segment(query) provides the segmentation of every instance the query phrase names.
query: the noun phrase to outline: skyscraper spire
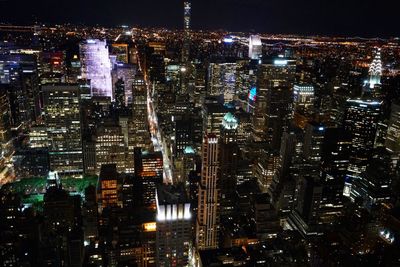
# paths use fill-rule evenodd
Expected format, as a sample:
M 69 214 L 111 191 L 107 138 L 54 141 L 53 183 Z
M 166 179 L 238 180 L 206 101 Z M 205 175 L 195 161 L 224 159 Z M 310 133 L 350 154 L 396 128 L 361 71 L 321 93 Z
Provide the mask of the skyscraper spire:
M 375 52 L 375 56 L 370 66 L 369 71 L 369 81 L 368 81 L 370 90 L 371 89 L 374 89 L 375 85 L 380 85 L 381 83 L 382 68 L 381 53 L 381 49 L 379 48 L 377 48 Z
M 186 64 L 189 58 L 189 49 L 190 43 L 189 45 L 190 37 L 190 32 L 191 12 L 191 4 L 189 1 L 185 1 L 184 4 L 184 39 L 182 53 L 182 61 L 185 65 Z

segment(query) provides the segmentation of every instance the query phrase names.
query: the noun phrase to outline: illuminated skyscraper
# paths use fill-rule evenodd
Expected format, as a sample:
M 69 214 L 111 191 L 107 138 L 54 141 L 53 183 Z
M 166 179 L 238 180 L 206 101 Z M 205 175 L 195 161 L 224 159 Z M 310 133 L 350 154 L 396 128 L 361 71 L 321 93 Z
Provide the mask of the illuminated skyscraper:
M 370 99 L 349 99 L 347 102 L 347 106 L 344 124 L 345 129 L 352 135 L 352 145 L 349 168 L 350 173 L 353 175 L 359 174 L 365 170 L 369 158 L 373 149 L 377 126 L 378 121 L 381 114 L 381 110 L 382 102 Z
M 136 75 L 133 82 L 132 93 L 133 96 L 132 101 L 132 132 L 129 138 L 130 138 L 129 146 L 132 148 L 137 147 L 148 148 L 150 144 L 150 138 L 148 122 L 147 99 L 147 89 L 143 74 L 139 72 Z
M 82 174 L 83 170 L 83 157 L 82 148 L 81 125 L 80 100 L 80 93 L 78 85 L 46 85 L 42 87 L 44 110 L 44 120 L 47 127 L 49 145 L 50 166 L 51 170 L 56 171 L 61 175 L 77 176 Z
M 270 143 L 273 149 L 279 149 L 282 135 L 286 128 L 288 127 L 292 114 L 293 93 L 292 92 L 295 75 L 296 66 L 295 61 L 283 58 L 277 58 L 272 60 L 268 60 L 259 65 L 257 84 L 257 96 L 253 120 L 253 133 L 255 141 L 265 141 Z
M 390 200 L 393 194 L 392 187 L 392 183 L 396 176 L 394 172 L 390 153 L 382 150 L 382 153 L 378 153 L 371 158 L 365 172 L 361 173 L 359 178 L 355 179 L 354 180 L 351 188 L 350 197 L 353 201 L 356 201 L 368 209 L 380 203 L 390 203 Z
M 189 262 L 189 250 L 192 237 L 191 232 L 192 226 L 190 204 L 189 200 L 184 189 L 183 184 L 176 186 L 168 185 L 159 185 L 157 188 L 156 200 L 157 206 L 156 238 L 157 260 L 157 266 L 163 267 L 176 266 L 188 266 Z
M 128 106 L 132 104 L 132 87 L 134 80 L 136 70 L 134 66 L 135 65 L 121 63 L 117 62 L 119 63 L 114 64 L 112 72 L 112 78 L 114 89 L 114 96 L 115 100 L 122 104 L 121 100 L 123 100 L 124 106 Z
M 262 56 L 262 44 L 260 36 L 256 35 L 251 35 L 249 38 L 249 58 L 255 60 L 259 60 Z
M 4 163 L 8 161 L 7 158 L 13 154 L 13 148 L 11 132 L 11 124 L 10 119 L 11 121 L 10 108 L 8 98 L 7 90 L 4 88 L 0 88 L 0 145 L 1 153 L 0 162 L 4 162 L 1 164 L 1 168 L 6 167 Z
M 391 108 L 391 113 L 388 130 L 387 133 L 386 141 L 385 145 L 387 149 L 398 154 L 400 153 L 400 103 L 392 103 Z
M 202 165 L 201 180 L 199 184 L 198 199 L 198 208 L 196 228 L 196 241 L 197 249 L 201 250 L 206 249 L 213 249 L 218 248 L 219 224 L 219 190 L 218 185 L 220 177 L 220 164 L 219 159 L 220 155 L 220 145 L 218 141 L 218 137 L 214 134 L 209 134 L 204 137 L 202 151 Z
M 310 85 L 294 85 L 293 95 L 294 97 L 294 106 L 295 108 L 308 109 L 314 106 L 314 87 Z
M 108 164 L 100 166 L 101 168 L 98 180 L 97 189 L 97 199 L 99 206 L 100 213 L 104 208 L 108 207 L 112 207 L 121 206 L 121 203 L 118 196 L 118 189 L 120 185 L 120 179 L 115 164 Z
M 324 125 L 315 122 L 311 122 L 306 125 L 304 136 L 304 147 L 303 149 L 304 157 L 311 162 L 318 164 L 320 163 L 322 154 L 322 143 L 323 145 L 325 131 L 326 129 Z
M 381 49 L 377 48 L 375 52 L 374 58 L 369 68 L 369 78 L 366 82 L 365 86 L 365 90 L 373 91 L 375 88 L 376 90 L 375 86 L 380 86 L 381 84 L 382 68 L 381 53 Z
M 89 79 L 91 86 L 91 96 L 102 96 L 109 97 L 113 99 L 112 89 L 111 68 L 111 63 L 107 46 L 106 41 L 103 41 L 95 39 L 90 39 L 85 42 L 81 43 L 80 46 L 82 77 L 84 79 Z
M 156 193 L 156 186 L 163 183 L 163 157 L 161 152 L 147 153 L 149 152 L 142 152 L 140 148 L 135 148 L 135 175 L 140 179 L 142 187 L 142 191 L 143 203 L 146 206 L 155 207 L 156 201 L 155 193 Z
M 237 165 L 239 153 L 239 148 L 237 142 L 237 138 L 238 120 L 233 114 L 229 112 L 224 117 L 222 121 L 221 130 L 220 155 L 220 169 L 221 175 L 220 180 L 221 190 L 221 194 L 227 196 L 235 192 L 237 183 L 236 178 Z
M 126 165 L 124 136 L 120 126 L 111 124 L 107 124 L 101 126 L 97 128 L 96 133 L 95 155 L 96 157 L 96 173 L 99 173 L 102 165 L 107 164 L 116 164 L 117 171 L 121 173 L 126 171 Z
M 208 94 L 212 96 L 224 96 L 224 103 L 232 102 L 236 94 L 236 72 L 237 64 L 229 62 L 230 63 L 210 63 L 208 71 Z
M 184 2 L 184 40 L 182 54 L 182 61 L 185 65 L 187 63 L 189 59 L 190 41 L 190 32 L 191 12 L 191 3 L 189 2 Z

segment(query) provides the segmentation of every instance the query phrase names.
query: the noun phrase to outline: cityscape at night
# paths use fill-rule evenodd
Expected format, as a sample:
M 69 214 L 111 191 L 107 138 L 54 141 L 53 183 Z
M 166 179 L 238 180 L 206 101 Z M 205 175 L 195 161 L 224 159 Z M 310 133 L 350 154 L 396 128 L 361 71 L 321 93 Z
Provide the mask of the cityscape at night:
M 322 1 L 202 0 L 97 1 L 0 0 L 0 267 L 64 266 L 69 267 L 108 267 L 353 266 L 400 266 L 400 25 L 397 5 L 369 0 L 362 4 L 355 0 L 326 2 Z

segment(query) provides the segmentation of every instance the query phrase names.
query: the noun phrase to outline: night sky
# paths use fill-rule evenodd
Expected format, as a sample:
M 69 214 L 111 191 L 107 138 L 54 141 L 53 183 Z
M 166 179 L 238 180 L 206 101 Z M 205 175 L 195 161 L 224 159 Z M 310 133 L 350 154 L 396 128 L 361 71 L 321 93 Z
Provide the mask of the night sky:
M 327 35 L 378 37 L 400 36 L 400 1 L 396 0 L 258 0 L 192 0 L 192 28 L 197 29 L 226 29 L 232 31 L 240 31 L 274 33 L 318 34 Z M 175 0 L 52 0 L 0 0 L 0 21 L 22 24 L 29 24 L 35 20 L 48 23 L 61 23 L 65 22 L 91 24 L 98 24 L 110 26 L 122 24 L 176 28 L 182 28 L 182 1 Z

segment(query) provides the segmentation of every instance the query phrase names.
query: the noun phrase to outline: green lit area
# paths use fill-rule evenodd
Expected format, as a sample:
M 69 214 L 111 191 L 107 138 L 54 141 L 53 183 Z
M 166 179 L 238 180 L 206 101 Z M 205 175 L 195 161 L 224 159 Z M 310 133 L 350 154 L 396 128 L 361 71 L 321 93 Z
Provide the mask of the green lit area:
M 3 185 L 2 188 L 11 192 L 19 194 L 22 198 L 23 204 L 32 204 L 34 205 L 38 203 L 43 202 L 43 196 L 46 190 L 46 177 L 33 177 L 29 178 L 25 178 L 15 182 Z M 86 188 L 91 185 L 96 186 L 97 182 L 97 176 L 86 176 L 81 179 L 73 178 L 62 178 L 61 180 L 63 189 L 64 189 L 72 193 L 77 193 L 83 195 Z

